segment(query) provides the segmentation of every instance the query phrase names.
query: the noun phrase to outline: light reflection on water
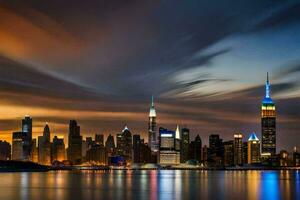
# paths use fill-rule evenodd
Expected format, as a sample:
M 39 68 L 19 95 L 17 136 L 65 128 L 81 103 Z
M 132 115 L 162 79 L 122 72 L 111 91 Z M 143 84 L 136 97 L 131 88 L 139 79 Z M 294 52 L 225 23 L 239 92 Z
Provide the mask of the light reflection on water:
M 148 199 L 152 200 L 161 199 L 261 199 L 300 199 L 300 171 L 197 171 L 182 171 L 178 170 L 152 171 L 120 171 L 62 171 L 42 173 L 0 173 L 0 199 L 17 200 L 17 199 L 28 200 L 36 200 L 65 199 L 69 200 L 78 199 Z

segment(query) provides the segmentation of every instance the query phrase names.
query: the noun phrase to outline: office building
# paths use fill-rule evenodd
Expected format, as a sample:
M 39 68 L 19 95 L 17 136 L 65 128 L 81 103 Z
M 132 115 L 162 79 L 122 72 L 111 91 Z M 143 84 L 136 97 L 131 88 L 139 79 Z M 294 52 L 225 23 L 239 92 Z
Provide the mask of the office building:
M 159 163 L 162 165 L 171 165 L 180 164 L 180 151 L 179 153 L 176 149 L 176 139 L 175 132 L 173 131 L 162 128 L 159 128 Z
M 30 116 L 26 115 L 24 119 L 22 119 L 22 132 L 24 133 L 23 150 L 23 160 L 29 161 L 31 160 L 31 156 L 32 138 L 32 118 Z
M 208 161 L 210 165 L 218 166 L 222 165 L 223 161 L 223 146 L 222 139 L 220 139 L 218 134 L 213 134 L 209 136 L 209 142 L 208 157 Z
M 184 163 L 189 160 L 189 145 L 190 147 L 189 129 L 185 128 L 184 127 L 181 131 L 181 151 L 180 155 L 181 163 Z
M 140 158 L 141 158 L 140 152 L 141 154 L 141 140 L 140 135 L 133 135 L 133 163 L 139 163 L 141 162 Z
M 66 153 L 64 140 L 63 138 L 59 138 L 56 136 L 54 136 L 52 144 L 52 159 L 53 161 L 57 161 L 61 162 L 65 160 L 66 160 Z
M 24 161 L 26 160 L 24 156 L 23 146 L 25 141 L 26 133 L 22 132 L 13 132 L 12 141 L 12 160 Z
M 69 138 L 68 144 L 68 148 L 67 153 L 68 160 L 75 164 L 80 164 L 82 159 L 82 137 L 80 134 L 80 126 L 78 126 L 76 121 L 75 120 L 71 120 L 69 126 L 69 134 L 68 138 Z
M 255 133 L 252 133 L 249 138 L 248 141 L 248 156 L 247 163 L 250 164 L 255 164 L 260 162 L 260 142 Z
M 234 134 L 234 147 L 233 145 L 234 149 L 234 165 L 242 165 L 243 163 L 243 140 L 242 142 L 243 137 L 242 134 L 238 133 L 240 134 Z
M 228 141 L 224 142 L 223 141 L 224 151 L 224 166 L 233 166 L 234 164 L 234 144 L 233 140 Z
M 189 146 L 189 152 L 188 159 L 197 160 L 198 162 L 199 163 L 203 161 L 202 144 L 202 143 L 201 139 L 199 135 L 197 135 L 194 140 L 194 141 L 191 142 Z
M 50 129 L 47 123 L 44 128 L 43 135 L 38 137 L 38 153 L 39 151 L 38 161 L 40 164 L 47 165 L 51 165 L 51 150 L 50 133 Z

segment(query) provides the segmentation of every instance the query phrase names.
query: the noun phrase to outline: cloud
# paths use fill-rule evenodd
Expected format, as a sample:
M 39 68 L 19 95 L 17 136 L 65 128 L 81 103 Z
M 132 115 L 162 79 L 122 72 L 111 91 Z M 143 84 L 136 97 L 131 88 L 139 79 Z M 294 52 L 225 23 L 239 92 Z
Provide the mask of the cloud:
M 294 23 L 299 23 L 300 21 L 300 3 L 292 3 L 285 6 L 284 5 L 278 9 L 275 10 L 269 15 L 256 24 L 254 28 L 254 31 L 266 30 L 267 29 L 274 28 L 282 26 L 285 26 Z

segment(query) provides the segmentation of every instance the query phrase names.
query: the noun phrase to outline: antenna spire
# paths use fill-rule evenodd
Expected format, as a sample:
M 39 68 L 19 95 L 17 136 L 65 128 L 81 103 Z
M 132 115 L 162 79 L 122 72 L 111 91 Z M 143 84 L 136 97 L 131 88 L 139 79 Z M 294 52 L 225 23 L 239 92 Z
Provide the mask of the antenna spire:
M 151 101 L 151 106 L 154 107 L 154 98 L 152 94 Z
M 266 98 L 270 98 L 270 85 L 269 78 L 269 74 L 267 71 L 267 76 L 266 89 Z

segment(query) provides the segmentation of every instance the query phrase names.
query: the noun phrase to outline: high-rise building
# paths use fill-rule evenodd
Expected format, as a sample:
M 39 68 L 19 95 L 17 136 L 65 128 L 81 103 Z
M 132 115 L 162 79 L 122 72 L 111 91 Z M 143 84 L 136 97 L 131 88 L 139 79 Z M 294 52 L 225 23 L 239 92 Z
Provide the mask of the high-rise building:
M 18 160 L 22 161 L 27 160 L 24 158 L 24 154 L 23 147 L 26 135 L 26 133 L 22 132 L 13 132 L 12 141 L 12 160 Z
M 240 134 L 234 134 L 234 147 L 233 145 L 234 149 L 234 165 L 242 165 L 243 163 L 243 143 L 242 138 L 243 138 L 242 134 L 238 133 Z
M 24 119 L 22 119 L 22 131 L 24 134 L 23 151 L 23 160 L 29 161 L 30 159 L 31 161 L 31 156 L 32 138 L 32 118 L 30 116 L 26 115 Z
M 180 154 L 181 163 L 184 163 L 189 160 L 189 147 L 190 143 L 189 134 L 189 129 L 185 128 L 184 127 L 181 131 L 181 156 Z
M 32 139 L 32 144 L 31 157 L 31 161 L 37 163 L 38 163 L 38 157 L 39 151 L 37 145 L 37 141 L 36 139 Z
M 62 161 L 66 160 L 66 153 L 64 140 L 63 138 L 59 138 L 56 136 L 54 136 L 52 146 L 52 160 L 54 161 L 58 161 L 62 162 Z
M 143 138 L 140 142 L 140 163 L 151 163 L 153 161 L 150 147 L 146 144 L 145 145 Z
M 248 157 L 247 162 L 248 164 L 252 164 L 259 163 L 260 161 L 260 142 L 255 133 L 252 133 L 249 138 L 248 141 Z
M 141 162 L 140 158 L 141 158 L 140 152 L 141 154 L 141 140 L 140 135 L 133 135 L 133 163 L 139 163 Z
M 47 165 L 51 165 L 51 150 L 50 133 L 50 129 L 47 123 L 44 128 L 43 135 L 38 137 L 38 145 L 39 153 L 38 160 L 40 164 Z
M 99 144 L 95 143 L 87 152 L 87 153 L 86 157 L 88 162 L 90 162 L 102 165 L 107 165 L 108 163 L 108 156 L 107 151 L 103 144 Z
M 276 116 L 275 105 L 270 95 L 270 86 L 269 77 L 267 74 L 267 79 L 265 89 L 265 96 L 262 102 L 261 109 L 261 118 L 262 138 L 262 156 L 265 157 L 272 156 L 276 154 Z
M 107 138 L 106 143 L 105 141 L 105 146 L 107 150 L 108 154 L 108 156 L 113 156 L 115 152 L 115 146 L 114 137 L 110 134 Z
M 104 135 L 102 134 L 96 134 L 95 137 L 95 143 L 100 145 L 104 145 Z
M 148 128 L 149 126 L 148 135 L 148 144 L 151 149 L 151 151 L 156 152 L 157 152 L 158 149 L 157 144 L 156 127 L 156 109 L 155 111 L 153 96 L 152 97 L 151 105 L 150 109 L 149 116 L 149 121 Z
M 132 159 L 132 135 L 130 131 L 126 125 L 125 127 L 122 132 L 123 133 L 117 134 L 117 153 L 119 156 L 123 156 L 126 160 L 126 163 L 131 163 Z
M 220 139 L 218 134 L 213 134 L 209 136 L 209 144 L 208 157 L 208 161 L 213 165 L 222 165 L 223 161 L 223 152 L 224 154 L 222 139 Z
M 180 151 L 179 153 L 176 149 L 176 139 L 175 132 L 173 131 L 162 128 L 159 128 L 159 163 L 162 165 L 169 165 L 180 164 Z
M 11 160 L 11 146 L 8 142 L 0 140 L 0 160 Z
M 195 138 L 195 140 L 190 143 L 189 148 L 189 152 L 188 159 L 190 159 L 197 160 L 199 163 L 203 161 L 202 147 L 202 143 L 201 139 L 199 135 L 198 134 Z
M 80 134 L 80 126 L 78 126 L 76 121 L 75 120 L 71 120 L 69 126 L 69 134 L 68 147 L 67 154 L 68 160 L 75 164 L 77 164 L 81 163 L 82 155 L 82 137 Z
M 224 151 L 224 166 L 233 166 L 234 164 L 234 144 L 233 140 L 228 141 L 224 142 L 223 141 Z

